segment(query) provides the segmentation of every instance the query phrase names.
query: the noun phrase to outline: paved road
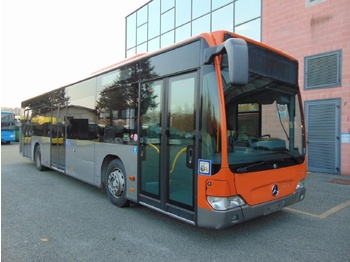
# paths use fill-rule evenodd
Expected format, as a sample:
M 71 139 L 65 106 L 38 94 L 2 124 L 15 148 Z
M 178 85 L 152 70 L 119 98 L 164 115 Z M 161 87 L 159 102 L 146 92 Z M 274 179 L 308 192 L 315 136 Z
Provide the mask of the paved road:
M 137 206 L 121 209 L 113 206 L 102 191 L 54 171 L 39 172 L 31 162 L 19 156 L 17 144 L 1 145 L 1 262 L 21 261 L 32 262 L 43 261 L 157 261 L 296 261 L 350 261 L 350 185 L 331 183 L 331 179 L 344 177 L 313 173 L 309 175 L 307 182 L 308 190 L 306 200 L 282 211 L 222 230 L 201 229 L 176 220 L 141 206 Z

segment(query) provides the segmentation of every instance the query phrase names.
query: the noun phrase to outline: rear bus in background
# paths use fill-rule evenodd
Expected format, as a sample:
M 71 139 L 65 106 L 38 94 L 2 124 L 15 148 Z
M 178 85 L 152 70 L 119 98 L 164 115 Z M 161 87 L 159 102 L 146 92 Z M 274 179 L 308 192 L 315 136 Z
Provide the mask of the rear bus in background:
M 266 215 L 303 200 L 305 195 L 304 181 L 306 177 L 306 152 L 304 119 L 298 82 L 298 65 L 297 60 L 268 46 L 226 31 L 217 31 L 202 34 L 153 53 L 141 54 L 99 71 L 85 79 L 22 102 L 20 153 L 34 162 L 39 170 L 50 168 L 106 190 L 108 196 L 113 204 L 120 207 L 127 206 L 132 201 L 199 227 L 224 228 L 259 216 Z
M 16 124 L 15 113 L 7 111 L 1 111 L 1 141 L 2 145 L 4 143 L 9 144 L 12 142 L 16 141 L 16 132 L 17 128 Z

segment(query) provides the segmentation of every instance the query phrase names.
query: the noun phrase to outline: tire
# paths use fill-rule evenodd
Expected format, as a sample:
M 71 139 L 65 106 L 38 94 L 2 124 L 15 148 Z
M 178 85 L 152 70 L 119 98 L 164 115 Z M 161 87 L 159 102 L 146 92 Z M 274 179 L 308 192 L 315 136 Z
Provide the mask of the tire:
M 124 207 L 130 205 L 130 201 L 126 198 L 126 189 L 127 191 L 126 180 L 127 182 L 125 169 L 123 163 L 118 159 L 114 159 L 108 165 L 105 177 L 104 186 L 105 184 L 105 189 L 110 200 L 113 204 L 119 207 Z
M 35 150 L 35 154 L 34 159 L 37 170 L 42 171 L 43 171 L 47 169 L 46 167 L 42 165 L 41 158 L 41 151 L 40 146 L 37 146 Z

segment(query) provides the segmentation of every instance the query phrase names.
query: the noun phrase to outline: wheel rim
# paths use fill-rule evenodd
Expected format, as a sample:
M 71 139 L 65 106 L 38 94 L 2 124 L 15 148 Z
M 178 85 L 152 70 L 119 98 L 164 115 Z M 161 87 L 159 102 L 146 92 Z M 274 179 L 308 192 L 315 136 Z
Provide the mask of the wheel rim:
M 108 181 L 108 188 L 111 194 L 116 197 L 120 197 L 123 193 L 125 189 L 125 181 L 124 176 L 121 170 L 119 169 L 115 169 L 109 174 Z

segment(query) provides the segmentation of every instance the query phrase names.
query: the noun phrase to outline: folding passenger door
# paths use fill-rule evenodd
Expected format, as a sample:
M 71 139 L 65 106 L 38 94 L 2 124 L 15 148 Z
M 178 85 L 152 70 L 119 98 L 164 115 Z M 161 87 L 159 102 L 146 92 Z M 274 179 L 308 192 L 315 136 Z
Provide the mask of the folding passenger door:
M 141 135 L 140 153 L 141 161 L 140 165 L 141 187 L 140 201 L 169 213 L 172 213 L 190 220 L 194 219 L 192 211 L 194 206 L 194 177 L 193 168 L 195 161 L 194 143 L 195 121 L 195 101 L 196 73 L 188 73 L 181 75 L 167 78 L 162 80 L 151 82 L 141 84 L 141 115 L 140 119 Z
M 65 171 L 65 123 L 66 107 L 64 101 L 57 101 L 56 105 L 53 105 L 51 121 L 51 167 L 61 170 Z
M 32 128 L 31 119 L 32 111 L 31 109 L 27 109 L 24 111 L 23 118 L 21 121 L 21 134 L 20 145 L 20 149 L 23 155 L 24 156 L 30 158 L 31 158 L 31 144 Z

